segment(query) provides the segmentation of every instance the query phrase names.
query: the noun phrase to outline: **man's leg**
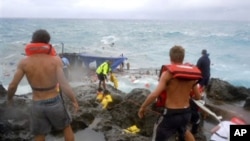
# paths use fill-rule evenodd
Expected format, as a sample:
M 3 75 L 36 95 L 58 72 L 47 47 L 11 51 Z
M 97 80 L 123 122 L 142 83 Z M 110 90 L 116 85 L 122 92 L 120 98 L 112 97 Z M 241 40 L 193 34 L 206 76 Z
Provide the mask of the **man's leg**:
M 188 130 L 186 130 L 185 135 L 185 141 L 195 141 L 195 139 L 191 132 Z
M 69 125 L 65 127 L 63 131 L 64 135 L 64 140 L 67 141 L 74 141 L 75 140 L 73 131 L 71 127 L 71 125 Z
M 192 101 L 194 100 L 190 100 L 191 114 L 191 127 L 192 125 L 191 130 L 191 132 L 194 136 L 197 132 L 198 133 L 199 128 L 200 118 L 199 107 Z
M 101 88 L 101 80 L 99 80 L 99 88 Z
M 105 91 L 106 89 L 106 84 L 104 79 L 103 83 L 103 87 Z
M 34 140 L 37 141 L 45 141 L 45 135 L 35 135 Z

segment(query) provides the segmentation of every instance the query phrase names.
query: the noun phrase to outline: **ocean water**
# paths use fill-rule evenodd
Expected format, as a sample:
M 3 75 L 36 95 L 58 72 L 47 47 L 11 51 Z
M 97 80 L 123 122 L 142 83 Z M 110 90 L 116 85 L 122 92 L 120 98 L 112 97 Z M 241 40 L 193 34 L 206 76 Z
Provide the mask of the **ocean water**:
M 250 87 L 250 59 L 249 55 L 250 51 L 250 22 L 218 21 L 172 21 L 138 20 L 100 20 L 78 19 L 0 19 L 0 80 L 6 88 L 12 78 L 18 61 L 25 56 L 23 56 L 25 44 L 30 42 L 32 34 L 36 29 L 45 29 L 51 34 L 51 42 L 58 52 L 62 52 L 62 46 L 64 46 L 64 52 L 74 52 L 78 53 L 83 52 L 105 56 L 118 56 L 122 54 L 127 57 L 132 69 L 145 68 L 159 68 L 163 64 L 169 63 L 169 48 L 175 45 L 182 45 L 186 50 L 185 62 L 189 62 L 195 64 L 201 55 L 201 50 L 206 48 L 210 55 L 211 63 L 211 78 L 219 78 L 237 86 L 241 86 Z M 135 87 L 145 87 L 146 82 L 152 84 L 151 90 L 156 84 L 157 80 L 153 76 L 152 78 L 145 76 L 136 81 L 131 83 L 129 76 L 120 77 L 119 83 L 123 91 L 128 91 Z M 21 94 L 31 90 L 27 87 L 27 83 L 24 79 L 18 89 L 17 93 Z M 114 47 L 109 45 L 114 42 Z

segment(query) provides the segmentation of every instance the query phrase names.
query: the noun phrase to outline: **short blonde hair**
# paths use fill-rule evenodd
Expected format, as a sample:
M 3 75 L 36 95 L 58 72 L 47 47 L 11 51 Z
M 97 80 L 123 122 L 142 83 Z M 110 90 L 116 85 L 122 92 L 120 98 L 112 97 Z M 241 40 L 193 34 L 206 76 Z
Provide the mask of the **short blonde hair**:
M 176 45 L 174 46 L 170 49 L 169 55 L 170 57 L 170 61 L 176 63 L 183 63 L 183 62 L 185 55 L 185 50 L 182 46 Z

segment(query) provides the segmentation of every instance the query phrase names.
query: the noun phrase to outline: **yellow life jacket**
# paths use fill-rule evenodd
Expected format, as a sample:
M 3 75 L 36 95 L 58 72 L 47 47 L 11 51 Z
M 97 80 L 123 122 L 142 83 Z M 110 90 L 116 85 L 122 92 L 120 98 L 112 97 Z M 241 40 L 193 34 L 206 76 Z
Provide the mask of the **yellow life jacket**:
M 130 133 L 135 134 L 141 131 L 140 130 L 136 125 L 135 125 L 133 125 L 128 128 L 123 130 L 127 133 Z
M 102 101 L 103 97 L 103 93 L 99 92 L 96 97 L 96 100 L 101 101 Z
M 101 74 L 106 75 L 111 71 L 110 65 L 107 63 L 109 62 L 105 62 L 103 63 L 99 66 L 98 67 L 96 71 L 97 74 Z
M 101 103 L 103 107 L 101 108 L 106 109 L 109 103 L 112 102 L 113 102 L 113 100 L 110 94 L 109 94 L 105 96 L 104 96 L 101 102 Z

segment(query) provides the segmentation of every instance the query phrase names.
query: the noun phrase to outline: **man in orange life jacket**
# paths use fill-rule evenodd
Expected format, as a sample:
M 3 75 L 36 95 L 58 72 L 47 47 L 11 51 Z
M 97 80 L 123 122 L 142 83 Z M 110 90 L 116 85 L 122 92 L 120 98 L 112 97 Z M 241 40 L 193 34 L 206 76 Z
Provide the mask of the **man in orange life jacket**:
M 145 114 L 146 108 L 152 103 L 154 102 L 156 98 L 160 95 L 163 90 L 165 90 L 167 94 L 167 98 L 165 104 L 165 108 L 162 116 L 157 121 L 155 130 L 153 132 L 153 141 L 164 141 L 170 138 L 173 134 L 177 132 L 179 133 L 180 141 L 184 141 L 188 123 L 190 122 L 191 112 L 189 103 L 190 97 L 190 90 L 194 91 L 194 99 L 200 99 L 199 91 L 195 80 L 186 80 L 175 78 L 173 78 L 173 74 L 168 71 L 164 71 L 161 76 L 158 84 L 156 88 L 152 93 L 148 95 L 146 99 L 141 106 L 138 112 L 138 116 L 142 119 Z M 180 46 L 175 46 L 170 49 L 170 60 L 172 64 L 176 64 L 180 65 L 183 63 L 185 52 L 184 48 Z M 192 135 L 191 136 L 193 139 Z
M 19 83 L 25 75 L 32 89 L 32 98 L 31 117 L 31 131 L 34 136 L 34 140 L 37 141 L 45 140 L 46 134 L 50 133 L 52 128 L 58 130 L 63 130 L 64 136 L 65 141 L 74 141 L 74 134 L 70 124 L 71 120 L 70 116 L 63 104 L 62 100 L 56 88 L 58 82 L 62 90 L 71 101 L 75 109 L 75 113 L 79 107 L 73 91 L 67 81 L 64 75 L 63 70 L 63 65 L 60 58 L 54 54 L 56 53 L 50 54 L 51 50 L 51 45 L 49 45 L 50 37 L 49 33 L 45 30 L 41 29 L 34 32 L 33 34 L 31 43 L 33 47 L 37 49 L 42 48 L 41 52 L 35 51 L 32 55 L 32 50 L 30 50 L 30 54 L 26 57 L 21 60 L 18 65 L 15 73 L 13 78 L 8 87 L 8 105 L 12 106 L 13 102 L 13 97 L 17 89 Z M 50 46 L 47 50 L 43 47 L 47 45 Z M 43 46 L 34 46 L 33 45 L 38 45 L 43 44 Z

